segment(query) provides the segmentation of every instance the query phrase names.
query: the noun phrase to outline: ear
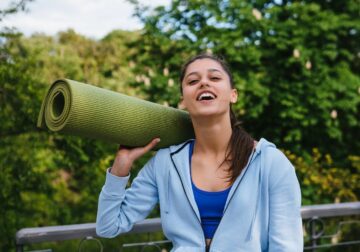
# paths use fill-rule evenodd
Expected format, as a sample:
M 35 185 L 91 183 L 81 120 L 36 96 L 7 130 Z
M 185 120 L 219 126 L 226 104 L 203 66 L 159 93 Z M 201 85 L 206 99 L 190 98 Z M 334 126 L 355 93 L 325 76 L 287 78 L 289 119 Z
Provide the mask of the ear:
M 232 89 L 231 93 L 230 102 L 232 103 L 236 103 L 237 102 L 238 94 L 237 90 L 236 89 Z

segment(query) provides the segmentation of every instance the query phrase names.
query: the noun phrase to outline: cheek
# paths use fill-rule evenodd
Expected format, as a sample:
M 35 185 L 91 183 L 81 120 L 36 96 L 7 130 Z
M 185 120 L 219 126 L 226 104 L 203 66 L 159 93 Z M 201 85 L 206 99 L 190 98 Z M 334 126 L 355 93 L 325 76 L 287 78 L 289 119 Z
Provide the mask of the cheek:
M 219 93 L 217 94 L 221 94 L 219 98 L 222 100 L 226 101 L 230 101 L 232 99 L 233 95 L 233 94 L 232 90 L 226 87 L 222 87 L 221 89 L 215 90 Z
M 189 86 L 182 89 L 182 95 L 184 99 L 191 99 L 194 95 L 194 88 L 193 88 Z

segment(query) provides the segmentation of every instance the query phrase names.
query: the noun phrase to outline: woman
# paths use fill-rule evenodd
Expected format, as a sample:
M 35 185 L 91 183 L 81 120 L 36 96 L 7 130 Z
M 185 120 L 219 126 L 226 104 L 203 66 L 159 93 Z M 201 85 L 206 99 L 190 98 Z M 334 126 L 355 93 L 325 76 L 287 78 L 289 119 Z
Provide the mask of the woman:
M 182 95 L 181 104 L 190 113 L 195 133 L 195 140 L 191 139 L 181 144 L 160 150 L 142 169 L 132 183 L 131 187 L 125 190 L 132 164 L 138 158 L 153 148 L 161 139 L 155 139 L 144 147 L 131 149 L 119 148 L 113 165 L 107 172 L 105 184 L 100 194 L 96 229 L 98 236 L 111 237 L 130 230 L 134 223 L 144 219 L 158 202 L 160 203 L 161 220 L 164 234 L 173 244 L 173 251 L 303 251 L 302 219 L 300 215 L 301 197 L 299 185 L 294 169 L 290 162 L 274 145 L 263 138 L 257 142 L 238 125 L 230 106 L 237 101 L 237 94 L 229 69 L 221 59 L 208 54 L 201 54 L 188 61 L 183 67 L 180 78 Z

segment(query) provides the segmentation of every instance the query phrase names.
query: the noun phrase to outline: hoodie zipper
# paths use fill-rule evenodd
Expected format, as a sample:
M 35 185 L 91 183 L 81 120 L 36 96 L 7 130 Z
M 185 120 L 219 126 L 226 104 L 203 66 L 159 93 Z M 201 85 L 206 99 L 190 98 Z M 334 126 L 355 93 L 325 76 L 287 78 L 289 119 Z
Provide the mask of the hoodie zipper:
M 181 182 L 182 187 L 185 195 L 192 210 L 195 216 L 198 221 L 201 231 L 203 232 L 202 226 L 201 223 L 201 219 L 200 221 L 196 213 L 191 204 L 190 199 L 189 199 L 184 186 L 183 182 L 176 166 L 173 160 L 172 155 L 171 156 L 171 160 L 174 166 L 179 178 Z M 202 236 L 204 245 L 205 245 L 205 249 L 206 247 L 206 243 L 205 236 Z M 171 153 L 174 154 L 176 153 Z M 210 250 L 210 247 L 209 248 Z
M 220 226 L 221 222 L 222 221 L 226 211 L 227 210 L 229 205 L 230 205 L 230 202 L 232 199 L 242 180 L 246 174 L 247 171 L 249 166 L 253 160 L 253 157 L 256 151 L 254 149 L 249 159 L 249 161 L 245 168 L 244 173 L 241 179 L 234 190 L 234 192 L 232 194 L 231 198 L 230 198 L 226 208 L 224 209 L 222 218 L 220 220 L 218 227 Z M 214 233 L 213 237 L 210 243 L 208 251 L 211 251 L 211 246 L 213 243 L 214 238 L 218 230 L 218 228 L 217 228 Z M 206 241 L 205 244 L 206 246 Z

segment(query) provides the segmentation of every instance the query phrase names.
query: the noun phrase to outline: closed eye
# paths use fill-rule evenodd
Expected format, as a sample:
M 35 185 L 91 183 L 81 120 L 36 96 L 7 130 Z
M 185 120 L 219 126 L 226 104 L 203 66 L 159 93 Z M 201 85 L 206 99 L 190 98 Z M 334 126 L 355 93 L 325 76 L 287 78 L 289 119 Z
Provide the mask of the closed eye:
M 210 79 L 214 81 L 217 81 L 222 79 L 219 77 L 211 77 Z
M 196 83 L 197 82 L 199 81 L 196 79 L 194 80 L 190 80 L 188 83 L 191 85 Z

